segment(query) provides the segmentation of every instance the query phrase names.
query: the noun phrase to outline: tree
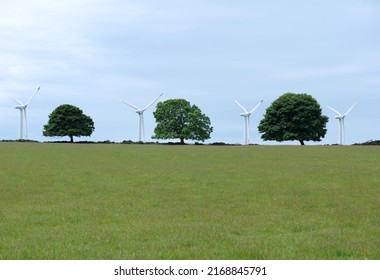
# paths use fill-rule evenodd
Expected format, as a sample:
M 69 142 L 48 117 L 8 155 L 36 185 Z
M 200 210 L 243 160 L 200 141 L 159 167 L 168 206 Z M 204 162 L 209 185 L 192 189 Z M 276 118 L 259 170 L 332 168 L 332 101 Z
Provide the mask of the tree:
M 90 136 L 94 130 L 94 123 L 90 116 L 85 115 L 81 109 L 72 105 L 65 104 L 57 107 L 49 116 L 49 121 L 44 127 L 43 136 L 70 136 L 70 142 L 73 142 L 73 137 Z
M 187 139 L 203 141 L 210 138 L 210 135 L 213 130 L 209 117 L 202 113 L 200 109 L 196 105 L 192 105 L 184 99 L 172 99 L 157 103 L 156 111 L 153 113 L 156 120 L 157 125 L 154 131 L 153 139 L 180 139 L 181 144 L 184 144 L 184 140 Z
M 328 120 L 327 116 L 322 115 L 322 110 L 318 102 L 312 96 L 305 93 L 298 94 L 292 93 L 285 93 L 272 103 L 270 107 L 268 107 L 265 114 L 258 127 L 259 132 L 264 134 L 260 137 L 264 140 L 287 141 L 299 141 L 301 145 L 304 145 L 304 141 L 320 141 L 325 135 L 327 131 L 326 126 Z

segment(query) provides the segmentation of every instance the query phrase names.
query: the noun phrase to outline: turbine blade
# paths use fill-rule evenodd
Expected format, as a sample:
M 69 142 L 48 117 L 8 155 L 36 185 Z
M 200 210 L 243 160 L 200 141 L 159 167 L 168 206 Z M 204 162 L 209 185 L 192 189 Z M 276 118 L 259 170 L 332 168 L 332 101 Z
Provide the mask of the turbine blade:
M 34 98 L 37 94 L 40 89 L 40 88 L 39 86 L 37 90 L 34 94 L 28 101 L 25 105 L 28 105 Z
M 137 108 L 137 107 L 122 100 L 120 101 L 122 102 L 128 106 L 136 110 L 139 110 L 139 108 Z
M 162 93 L 154 100 L 141 111 L 144 111 L 146 110 L 155 103 L 164 93 Z
M 233 101 L 246 113 L 248 113 L 248 111 L 236 100 Z
M 343 116 L 344 116 L 348 115 L 355 106 L 356 105 L 356 101 L 350 108 Z
M 17 103 L 22 106 L 24 106 L 24 104 L 15 98 L 14 98 L 10 96 L 9 97 Z
M 249 113 L 251 114 L 252 113 L 258 108 L 263 101 L 262 99 Z
M 329 109 L 333 111 L 337 114 L 338 114 L 339 117 L 343 116 L 341 114 L 341 113 L 334 109 L 328 106 L 327 106 Z

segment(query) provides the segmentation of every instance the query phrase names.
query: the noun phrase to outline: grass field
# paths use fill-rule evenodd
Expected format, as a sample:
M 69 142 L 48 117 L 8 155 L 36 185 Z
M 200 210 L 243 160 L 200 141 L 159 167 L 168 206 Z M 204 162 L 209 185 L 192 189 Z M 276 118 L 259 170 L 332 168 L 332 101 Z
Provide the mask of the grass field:
M 113 145 L 83 144 L 12 143 L 0 143 L 0 259 L 266 259 L 380 259 L 380 147 L 348 146 L 222 146 Z

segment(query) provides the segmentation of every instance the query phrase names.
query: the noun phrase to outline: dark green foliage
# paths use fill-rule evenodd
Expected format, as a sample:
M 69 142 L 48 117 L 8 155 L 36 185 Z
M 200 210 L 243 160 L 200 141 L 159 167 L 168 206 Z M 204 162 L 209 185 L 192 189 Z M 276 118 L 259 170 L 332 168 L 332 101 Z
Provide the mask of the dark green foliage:
M 287 141 L 299 141 L 303 146 L 305 141 L 320 141 L 325 135 L 327 131 L 326 126 L 328 120 L 327 116 L 322 115 L 322 110 L 318 102 L 310 95 L 304 93 L 300 94 L 290 93 L 285 93 L 272 103 L 270 107 L 268 107 L 265 114 L 258 127 L 259 132 L 263 135 L 260 137 L 264 140 Z
M 209 117 L 202 113 L 200 109 L 196 105 L 192 105 L 184 99 L 172 99 L 157 103 L 157 110 L 153 113 L 156 120 L 157 125 L 154 131 L 153 139 L 180 139 L 181 143 L 184 144 L 184 140 L 187 139 L 202 141 L 209 139 L 213 129 Z
M 44 127 L 43 136 L 69 136 L 72 143 L 73 141 L 73 137 L 90 136 L 94 130 L 94 123 L 90 116 L 85 115 L 81 109 L 72 105 L 64 104 L 56 108 L 49 116 L 49 121 Z

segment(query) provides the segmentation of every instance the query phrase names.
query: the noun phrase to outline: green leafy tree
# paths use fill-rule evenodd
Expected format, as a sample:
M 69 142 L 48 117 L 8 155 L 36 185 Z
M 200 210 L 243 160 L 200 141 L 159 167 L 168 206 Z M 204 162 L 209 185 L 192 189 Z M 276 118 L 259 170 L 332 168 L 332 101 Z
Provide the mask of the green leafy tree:
M 322 110 L 318 102 L 312 96 L 305 93 L 298 94 L 294 93 L 285 93 L 272 103 L 270 107 L 268 107 L 265 114 L 258 127 L 259 132 L 263 135 L 260 137 L 264 140 L 287 141 L 299 141 L 302 146 L 305 141 L 320 141 L 325 135 L 327 131 L 326 126 L 328 120 L 327 116 L 322 115 Z
M 210 138 L 210 135 L 213 130 L 209 117 L 202 113 L 200 109 L 196 105 L 192 105 L 184 99 L 172 99 L 157 103 L 156 111 L 153 113 L 156 120 L 157 125 L 154 131 L 153 139 L 180 139 L 181 144 L 184 144 L 184 140 L 189 139 L 203 141 Z
M 94 123 L 90 116 L 85 115 L 81 109 L 77 107 L 72 105 L 65 104 L 57 107 L 49 116 L 49 121 L 44 127 L 43 136 L 69 136 L 72 143 L 73 141 L 73 137 L 90 136 L 94 130 Z

